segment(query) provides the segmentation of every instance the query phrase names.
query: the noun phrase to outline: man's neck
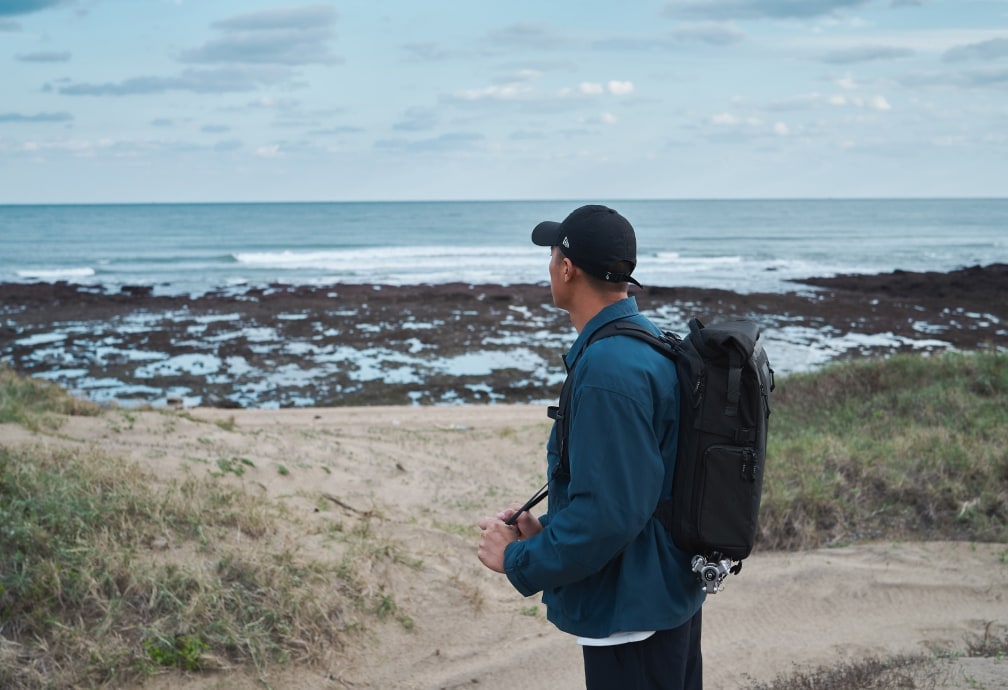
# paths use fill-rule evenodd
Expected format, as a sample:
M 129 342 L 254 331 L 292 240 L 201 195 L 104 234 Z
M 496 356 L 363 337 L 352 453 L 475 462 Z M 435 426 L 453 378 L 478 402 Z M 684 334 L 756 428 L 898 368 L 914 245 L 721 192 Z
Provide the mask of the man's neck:
M 581 332 L 588 322 L 605 308 L 628 297 L 625 291 L 621 293 L 617 292 L 605 293 L 587 292 L 569 311 L 570 319 L 577 332 Z

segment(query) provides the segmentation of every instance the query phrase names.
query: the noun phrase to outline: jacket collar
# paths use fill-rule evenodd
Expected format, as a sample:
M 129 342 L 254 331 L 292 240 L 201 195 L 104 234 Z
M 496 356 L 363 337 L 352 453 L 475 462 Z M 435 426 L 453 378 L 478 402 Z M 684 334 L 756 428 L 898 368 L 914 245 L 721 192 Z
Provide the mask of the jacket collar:
M 616 320 L 638 315 L 639 311 L 635 296 L 628 296 L 627 298 L 620 300 L 605 307 L 588 322 L 579 334 L 567 354 L 562 357 L 568 372 L 572 363 L 576 362 L 589 341 L 593 333 L 606 324 Z

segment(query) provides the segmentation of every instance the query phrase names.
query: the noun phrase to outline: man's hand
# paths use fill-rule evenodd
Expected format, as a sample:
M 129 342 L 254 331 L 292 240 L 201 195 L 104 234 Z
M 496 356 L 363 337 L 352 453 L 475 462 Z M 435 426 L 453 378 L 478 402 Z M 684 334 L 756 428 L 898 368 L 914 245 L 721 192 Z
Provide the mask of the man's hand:
M 536 535 L 543 529 L 537 517 L 526 511 L 518 516 L 514 523 L 518 530 L 519 539 L 526 539 Z M 514 504 L 507 509 L 497 514 L 497 518 L 503 521 L 510 519 L 516 512 L 520 506 Z
M 485 566 L 498 573 L 504 573 L 504 551 L 507 545 L 519 538 L 518 529 L 504 524 L 501 519 L 494 517 L 480 520 L 479 525 L 481 532 L 477 555 L 479 559 Z
M 508 544 L 519 539 L 525 539 L 537 534 L 543 529 L 537 518 L 526 512 L 519 515 L 514 526 L 507 525 L 503 522 L 513 516 L 519 506 L 516 504 L 492 517 L 488 517 L 479 521 L 481 535 L 477 554 L 480 561 L 490 569 L 500 573 L 504 573 L 504 551 Z

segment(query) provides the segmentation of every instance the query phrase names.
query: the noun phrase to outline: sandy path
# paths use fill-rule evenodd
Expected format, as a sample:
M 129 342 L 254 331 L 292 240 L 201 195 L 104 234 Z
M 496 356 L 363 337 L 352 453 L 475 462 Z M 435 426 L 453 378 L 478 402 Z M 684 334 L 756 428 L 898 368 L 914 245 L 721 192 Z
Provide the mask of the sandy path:
M 478 687 L 487 690 L 526 688 L 569 690 L 583 687 L 580 652 L 573 640 L 547 624 L 539 598 L 522 599 L 503 578 L 484 569 L 475 558 L 476 520 L 510 502 L 523 500 L 539 486 L 547 422 L 540 406 L 343 408 L 260 411 L 189 410 L 184 413 L 111 411 L 99 418 L 72 418 L 56 433 L 38 435 L 10 425 L 0 425 L 0 442 L 95 448 L 136 460 L 162 476 L 217 471 L 219 458 L 244 457 L 253 462 L 243 477 L 223 477 L 287 503 L 303 520 L 360 520 L 360 512 L 371 511 L 376 536 L 398 546 L 420 565 L 387 565 L 374 574 L 416 625 L 410 630 L 390 620 L 373 620 L 325 670 L 291 668 L 270 677 L 274 688 L 420 689 Z M 706 688 L 741 688 L 750 680 L 766 681 L 797 666 L 805 668 L 849 659 L 961 647 L 967 635 L 981 633 L 991 621 L 1002 632 L 1008 624 L 1008 546 L 999 544 L 903 543 L 862 545 L 789 554 L 757 552 L 705 607 L 704 642 Z M 962 680 L 935 687 L 1008 688 L 1008 660 L 977 662 L 968 659 L 945 675 Z M 165 677 L 148 684 L 154 688 L 254 687 L 247 678 L 235 674 L 185 679 Z M 298 550 L 308 558 L 327 558 L 331 547 L 307 534 Z

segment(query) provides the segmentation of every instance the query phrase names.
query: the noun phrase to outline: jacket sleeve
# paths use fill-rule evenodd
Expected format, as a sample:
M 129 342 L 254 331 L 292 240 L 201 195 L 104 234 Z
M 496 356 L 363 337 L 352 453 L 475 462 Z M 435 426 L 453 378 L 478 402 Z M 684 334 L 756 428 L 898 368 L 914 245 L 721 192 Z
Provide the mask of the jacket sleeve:
M 653 423 L 653 402 L 638 395 L 642 387 L 628 390 L 611 373 L 621 371 L 602 362 L 592 368 L 587 360 L 578 365 L 579 382 L 572 397 L 569 449 L 571 477 L 567 495 L 569 502 L 551 515 L 543 531 L 531 539 L 509 545 L 505 552 L 505 572 L 514 586 L 525 595 L 577 581 L 598 571 L 642 531 L 659 500 L 665 469 Z

